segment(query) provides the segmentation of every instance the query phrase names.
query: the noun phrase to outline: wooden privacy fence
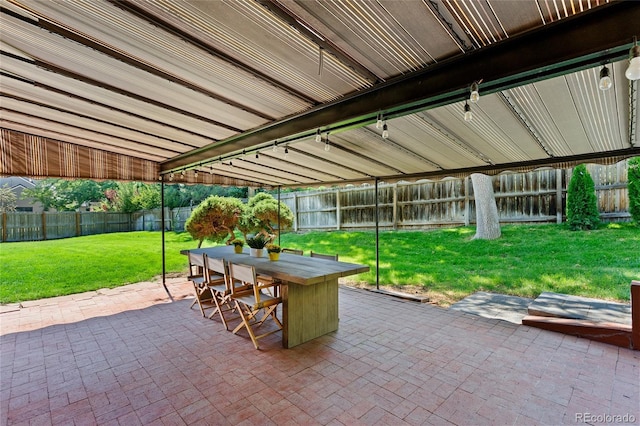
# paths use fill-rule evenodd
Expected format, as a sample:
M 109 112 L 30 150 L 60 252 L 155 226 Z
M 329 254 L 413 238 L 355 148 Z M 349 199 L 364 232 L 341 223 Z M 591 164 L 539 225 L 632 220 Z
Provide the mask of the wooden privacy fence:
M 384 229 L 418 229 L 471 224 L 475 222 L 475 204 L 470 179 L 447 178 L 439 181 L 424 181 L 379 185 L 378 196 L 379 225 Z M 3 213 L 1 224 L 2 241 L 33 241 L 114 232 L 161 230 L 161 210 L 157 209 L 132 213 L 100 212 Z M 536 222 L 563 222 L 566 205 L 566 189 L 573 170 L 542 169 L 526 173 L 504 173 L 493 177 L 493 185 L 501 223 Z M 363 186 L 281 194 L 281 199 L 294 213 L 294 231 L 334 229 L 346 230 L 375 227 L 375 193 L 373 184 Z M 589 172 L 594 180 L 600 214 L 604 221 L 624 221 L 630 219 L 627 185 L 627 161 L 610 166 L 588 165 Z M 165 209 L 165 230 L 183 231 L 185 223 L 192 211 L 191 206 L 174 209 Z
M 475 204 L 471 182 L 469 177 L 463 179 L 451 178 L 435 181 L 427 180 L 378 186 L 378 212 L 379 226 L 385 229 L 422 229 L 475 223 Z M 526 173 L 505 173 L 492 177 L 495 196 L 501 223 L 544 222 L 562 223 L 565 219 L 566 191 L 573 170 L 540 169 Z M 321 229 L 343 229 L 371 228 L 375 226 L 375 191 L 373 185 L 315 191 L 281 194 L 281 199 L 295 213 L 294 231 Z M 627 186 L 627 161 L 610 166 L 588 165 L 588 169 L 594 181 L 601 218 L 606 221 L 625 221 L 630 219 Z

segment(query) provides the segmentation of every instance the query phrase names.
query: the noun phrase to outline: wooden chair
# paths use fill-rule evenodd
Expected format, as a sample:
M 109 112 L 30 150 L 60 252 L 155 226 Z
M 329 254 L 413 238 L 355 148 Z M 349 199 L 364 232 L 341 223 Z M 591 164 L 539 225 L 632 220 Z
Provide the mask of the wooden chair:
M 311 251 L 310 254 L 311 257 L 320 258 L 329 260 L 333 260 L 338 261 L 338 254 L 333 255 L 323 254 L 318 253 Z
M 262 291 L 272 287 L 278 286 L 278 284 L 273 282 L 260 282 L 256 276 L 255 268 L 252 266 L 231 263 L 229 266 L 229 273 L 231 280 L 231 297 L 235 304 L 236 308 L 240 314 L 242 321 L 232 332 L 236 335 L 241 329 L 246 328 L 255 348 L 259 350 L 258 340 L 261 338 L 282 330 L 283 326 L 276 314 L 276 309 L 278 305 L 282 303 L 281 297 L 275 297 Z M 268 318 L 272 318 L 277 328 L 258 335 L 256 333 L 257 329 L 263 325 Z M 262 318 L 258 319 L 258 313 L 263 312 Z M 274 291 L 275 294 L 279 293 Z
M 232 319 L 225 316 L 236 310 L 231 299 L 231 284 L 228 272 L 227 262 L 223 259 L 211 258 L 204 254 L 204 272 L 205 282 L 212 294 L 215 305 L 215 310 L 208 315 L 211 320 L 217 313 L 220 318 L 227 331 L 229 330 L 227 320 Z
M 189 252 L 188 254 L 190 274 L 189 274 L 188 279 L 193 283 L 194 287 L 195 299 L 190 306 L 190 308 L 197 304 L 203 317 L 206 316 L 205 311 L 216 307 L 214 296 L 205 281 L 204 268 L 204 254 L 196 254 Z
M 285 253 L 299 255 L 303 255 L 303 250 L 293 249 L 287 248 L 283 248 L 281 253 Z

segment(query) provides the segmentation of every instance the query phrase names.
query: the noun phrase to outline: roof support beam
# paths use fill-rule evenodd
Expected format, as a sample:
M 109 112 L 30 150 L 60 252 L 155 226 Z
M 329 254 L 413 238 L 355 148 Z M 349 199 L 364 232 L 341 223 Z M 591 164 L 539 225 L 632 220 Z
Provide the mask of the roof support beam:
M 242 133 L 219 142 L 178 156 L 161 164 L 161 173 L 196 165 L 209 159 L 245 149 L 250 149 L 277 139 L 281 142 L 292 141 L 302 137 L 312 136 L 319 127 L 325 133 L 360 127 L 374 122 L 378 113 L 382 112 L 387 117 L 396 117 L 465 99 L 472 82 L 482 79 L 481 92 L 491 93 L 591 67 L 604 61 L 620 60 L 627 57 L 633 38 L 637 33 L 640 20 L 640 2 L 615 2 L 477 50 L 387 82 L 332 103 L 320 106 L 300 114 Z

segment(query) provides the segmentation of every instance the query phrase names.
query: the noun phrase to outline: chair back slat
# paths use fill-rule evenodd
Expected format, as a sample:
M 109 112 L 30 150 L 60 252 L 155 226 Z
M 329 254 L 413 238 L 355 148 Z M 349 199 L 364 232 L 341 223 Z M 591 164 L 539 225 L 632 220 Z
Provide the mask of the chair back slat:
M 299 255 L 303 255 L 303 250 L 293 249 L 287 248 L 283 248 L 282 251 L 284 253 Z
M 311 251 L 310 254 L 311 257 L 320 258 L 330 260 L 338 261 L 338 254 L 333 255 L 325 254 L 318 253 Z

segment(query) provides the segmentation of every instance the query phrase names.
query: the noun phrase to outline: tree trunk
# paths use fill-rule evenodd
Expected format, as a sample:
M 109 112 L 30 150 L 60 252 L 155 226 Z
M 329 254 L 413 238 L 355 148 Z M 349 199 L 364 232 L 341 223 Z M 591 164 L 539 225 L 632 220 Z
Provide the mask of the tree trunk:
M 471 175 L 475 200 L 477 229 L 474 239 L 498 239 L 501 235 L 501 231 L 499 221 L 497 206 L 494 195 L 491 176 L 475 173 Z

